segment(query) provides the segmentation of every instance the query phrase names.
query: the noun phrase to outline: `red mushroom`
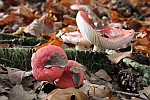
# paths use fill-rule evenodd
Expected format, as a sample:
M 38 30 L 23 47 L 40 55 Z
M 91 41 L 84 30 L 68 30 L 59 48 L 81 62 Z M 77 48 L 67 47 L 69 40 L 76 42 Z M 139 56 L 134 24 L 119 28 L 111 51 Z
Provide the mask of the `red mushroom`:
M 79 72 L 76 73 L 70 70 L 74 68 L 72 67 L 79 67 L 79 63 L 75 61 L 71 60 L 68 60 L 68 66 L 66 66 L 64 71 L 60 78 L 56 80 L 55 81 L 54 83 L 57 87 L 62 88 L 77 87 L 78 87 L 83 83 L 84 77 L 84 71 L 83 70 Z
M 53 45 L 47 45 L 49 46 L 45 46 L 37 50 L 32 56 L 31 60 L 31 64 L 33 71 L 33 75 L 37 80 L 42 81 L 53 81 L 60 77 L 62 74 L 64 70 L 64 67 L 68 65 L 67 61 L 68 61 L 67 55 L 66 54 L 64 50 L 60 47 Z

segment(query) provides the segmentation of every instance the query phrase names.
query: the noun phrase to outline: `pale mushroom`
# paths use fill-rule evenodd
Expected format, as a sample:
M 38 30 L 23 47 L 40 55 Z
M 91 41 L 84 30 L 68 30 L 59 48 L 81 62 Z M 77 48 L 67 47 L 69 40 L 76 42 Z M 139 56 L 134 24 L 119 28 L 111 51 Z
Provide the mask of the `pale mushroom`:
M 98 32 L 92 25 L 92 24 L 88 16 L 85 12 L 81 11 L 80 10 L 77 14 L 76 19 L 77 25 L 84 38 L 90 42 L 90 43 L 94 45 L 93 51 L 97 51 L 101 49 L 105 50 L 106 49 L 116 49 L 130 42 L 134 36 L 134 31 L 133 29 L 129 30 L 121 29 L 114 29 L 108 28 L 110 29 L 104 29 Z M 111 36 L 113 34 L 119 34 L 111 38 L 107 37 L 104 37 L 103 34 L 109 35 L 108 34 Z

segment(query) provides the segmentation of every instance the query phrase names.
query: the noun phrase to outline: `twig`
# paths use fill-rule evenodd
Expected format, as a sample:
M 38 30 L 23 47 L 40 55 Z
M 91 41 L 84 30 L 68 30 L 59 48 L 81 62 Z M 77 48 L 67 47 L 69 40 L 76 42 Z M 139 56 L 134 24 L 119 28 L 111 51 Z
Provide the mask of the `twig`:
M 1 81 L 5 83 L 10 87 L 13 88 L 14 86 L 7 81 L 3 79 L 0 77 L 0 81 Z
M 149 99 L 142 97 L 138 94 L 125 92 L 121 91 L 113 90 L 109 91 L 112 93 L 118 93 L 124 95 L 128 95 L 129 96 L 138 98 L 144 100 L 149 100 Z
M 8 74 L 8 71 L 0 71 L 0 74 Z

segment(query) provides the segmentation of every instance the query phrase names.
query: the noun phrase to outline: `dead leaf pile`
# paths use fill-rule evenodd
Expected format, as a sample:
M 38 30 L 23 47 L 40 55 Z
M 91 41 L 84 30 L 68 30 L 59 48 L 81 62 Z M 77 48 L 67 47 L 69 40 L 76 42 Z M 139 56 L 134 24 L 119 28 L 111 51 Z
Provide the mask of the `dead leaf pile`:
M 129 100 L 133 97 L 145 100 L 150 99 L 150 94 L 148 90 L 150 86 L 150 19 L 150 0 L 0 0 L 0 34 L 25 37 L 27 40 L 30 36 L 35 39 L 43 39 L 48 41 L 45 43 L 38 42 L 38 45 L 35 46 L 35 49 L 39 49 L 45 46 L 50 45 L 54 45 L 59 46 L 65 48 L 75 48 L 77 43 L 76 44 L 64 42 L 61 36 L 65 34 L 71 33 L 80 32 L 76 23 L 76 16 L 77 12 L 82 10 L 87 13 L 93 23 L 93 28 L 98 29 L 113 27 L 113 23 L 119 23 L 119 28 L 124 29 L 135 29 L 135 35 L 131 42 L 115 50 L 110 55 L 110 52 L 106 52 L 106 56 L 108 57 L 111 62 L 112 67 L 107 70 L 99 69 L 95 74 L 91 73 L 88 69 L 80 69 L 71 68 L 74 72 L 78 72 L 81 70 L 85 70 L 85 77 L 84 82 L 79 89 L 72 88 L 64 89 L 56 89 L 56 87 L 51 84 L 47 82 L 38 82 L 32 75 L 32 71 L 23 71 L 19 69 L 15 68 L 11 68 L 11 66 L 0 65 L 0 100 L 19 100 L 21 97 L 21 100 L 56 100 L 60 99 L 67 100 L 88 100 L 86 99 L 95 100 L 119 100 L 122 98 Z M 0 48 L 16 48 L 20 47 L 24 48 L 24 40 L 20 39 L 15 44 L 15 40 L 6 36 L 7 39 L 0 37 Z M 71 5 L 75 4 L 80 5 L 78 9 L 71 9 Z M 93 48 L 93 44 L 90 44 L 89 49 L 86 44 L 83 48 L 88 48 L 87 51 L 91 52 L 91 48 Z M 0 54 L 0 60 L 6 61 L 8 59 L 1 58 Z M 136 93 L 140 97 L 137 97 L 133 94 Z M 28 43 L 33 46 L 32 41 Z M 112 90 L 119 90 L 115 92 Z M 30 45 L 26 46 L 30 48 Z M 120 92 L 120 95 L 116 92 Z M 111 93 L 112 91 L 115 93 Z

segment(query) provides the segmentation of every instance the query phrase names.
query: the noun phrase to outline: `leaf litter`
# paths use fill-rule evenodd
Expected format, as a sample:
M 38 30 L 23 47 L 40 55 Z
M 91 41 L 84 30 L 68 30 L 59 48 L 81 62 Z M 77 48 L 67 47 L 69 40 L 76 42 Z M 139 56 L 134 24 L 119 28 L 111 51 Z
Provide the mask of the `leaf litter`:
M 5 0 L 1 0 L 2 4 L 0 7 L 1 12 L 0 15 L 0 27 L 1 33 L 11 33 L 15 35 L 19 36 L 23 35 L 31 37 L 42 38 L 43 34 L 49 36 L 53 34 L 57 34 L 57 31 L 62 31 L 63 33 L 72 32 L 75 30 L 69 30 L 69 25 L 76 26 L 75 17 L 78 10 L 82 10 L 89 14 L 95 28 L 96 29 L 100 29 L 106 27 L 110 27 L 109 25 L 113 22 L 123 24 L 120 28 L 129 29 L 134 29 L 137 33 L 130 43 L 122 47 L 115 50 L 115 53 L 111 54 L 106 54 L 114 66 L 114 70 L 110 73 L 105 71 L 106 70 L 101 69 L 94 74 L 84 68 L 76 69 L 71 68 L 75 72 L 85 71 L 85 79 L 82 85 L 75 91 L 73 87 L 68 91 L 74 91 L 70 97 L 74 97 L 74 95 L 77 100 L 81 100 L 81 98 L 87 98 L 91 100 L 119 100 L 123 99 L 130 100 L 134 99 L 139 100 L 146 100 L 150 99 L 149 85 L 150 83 L 150 65 L 150 24 L 149 26 L 150 18 L 150 7 L 149 9 L 150 1 L 143 0 L 140 3 L 139 0 L 103 0 L 105 1 L 96 0 L 92 1 L 88 0 L 60 0 L 34 1 L 27 0 L 26 2 L 23 0 L 13 1 Z M 69 93 L 66 93 L 67 89 L 63 89 L 59 90 L 54 85 L 47 82 L 40 82 L 35 79 L 32 75 L 32 71 L 23 71 L 16 68 L 12 68 L 1 65 L 0 68 L 0 99 L 5 100 L 19 100 L 20 98 L 23 100 L 57 100 L 57 96 L 62 95 L 61 99 L 70 100 L 63 96 Z M 82 5 L 79 9 L 74 10 L 69 9 L 70 6 L 77 3 Z M 10 44 L 1 44 L 1 48 L 6 48 L 10 47 Z M 53 91 L 61 91 L 62 94 L 56 92 L 56 98 Z M 12 28 L 16 25 L 20 26 L 17 28 Z M 70 45 L 63 43 L 64 44 L 71 47 L 75 45 Z M 75 31 L 80 31 L 76 28 Z M 115 26 L 111 26 L 115 28 Z M 129 50 L 134 49 L 131 51 Z

